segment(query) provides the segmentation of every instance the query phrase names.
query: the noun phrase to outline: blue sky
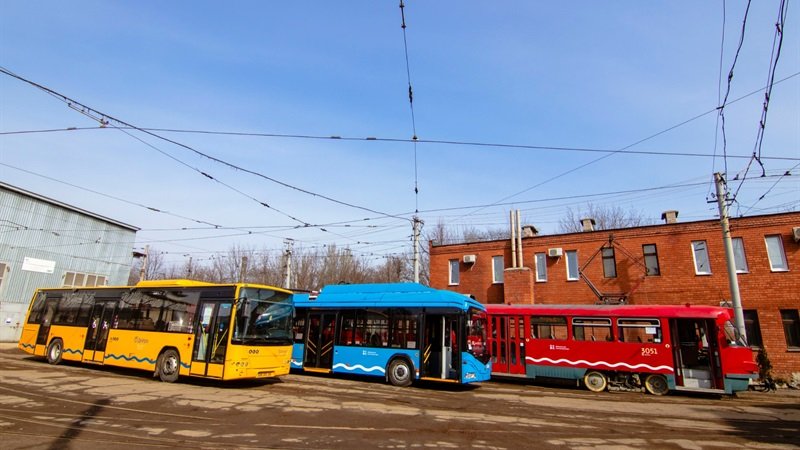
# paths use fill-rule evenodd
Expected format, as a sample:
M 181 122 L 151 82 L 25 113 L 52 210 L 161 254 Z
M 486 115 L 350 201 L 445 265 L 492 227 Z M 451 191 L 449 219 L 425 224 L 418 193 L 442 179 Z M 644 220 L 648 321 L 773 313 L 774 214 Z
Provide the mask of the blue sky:
M 657 222 L 663 210 L 677 209 L 683 221 L 716 218 L 716 205 L 707 203 L 712 173 L 726 168 L 723 158 L 620 153 L 595 161 L 608 153 L 557 150 L 543 147 L 619 150 L 718 107 L 740 35 L 745 3 L 740 1 L 474 2 L 406 2 L 407 39 L 417 135 L 416 162 L 412 136 L 400 11 L 396 1 L 302 2 L 53 2 L 3 2 L 0 18 L 0 66 L 137 127 L 360 138 L 354 141 L 158 132 L 205 154 L 305 190 L 364 208 L 351 208 L 238 171 L 151 136 L 112 128 L 0 136 L 0 180 L 141 228 L 136 246 L 152 245 L 176 263 L 193 254 L 197 260 L 234 245 L 279 251 L 284 238 L 296 239 L 301 247 L 337 244 L 374 258 L 410 250 L 410 218 L 416 207 L 429 228 L 441 220 L 454 229 L 505 227 L 509 209 L 521 209 L 524 220 L 546 233 L 554 233 L 567 208 L 582 208 L 588 203 L 634 210 Z M 794 168 L 792 177 L 762 177 L 754 165 L 743 183 L 730 183 L 739 192 L 733 213 L 752 215 L 800 209 L 800 44 L 797 9 L 790 5 L 775 80 L 789 79 L 774 85 L 761 153 L 767 176 Z M 0 132 L 98 126 L 57 99 L 15 79 L 0 74 Z M 779 0 L 753 1 L 728 99 L 737 99 L 767 85 Z M 723 151 L 716 114 L 712 112 L 626 150 L 644 152 L 721 155 Z M 744 170 L 755 147 L 764 91 L 726 106 L 727 170 L 731 178 Z M 433 140 L 524 145 L 528 148 L 429 143 Z M 223 226 L 218 230 L 180 230 L 203 225 L 174 215 Z M 175 214 L 155 213 L 135 203 Z M 420 195 L 413 195 L 416 171 Z M 228 187 L 198 174 L 208 173 Z M 301 223 L 323 225 L 291 229 Z

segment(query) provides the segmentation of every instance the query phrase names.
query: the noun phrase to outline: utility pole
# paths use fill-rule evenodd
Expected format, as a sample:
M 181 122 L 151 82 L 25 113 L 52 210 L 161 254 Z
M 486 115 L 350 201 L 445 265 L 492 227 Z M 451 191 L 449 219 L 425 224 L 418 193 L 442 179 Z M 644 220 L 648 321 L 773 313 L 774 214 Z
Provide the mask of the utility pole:
M 293 240 L 289 239 L 285 239 L 284 243 L 287 247 L 284 253 L 285 262 L 284 263 L 284 288 L 290 289 L 291 283 L 291 264 L 292 252 Z
M 246 256 L 242 256 L 241 260 L 240 273 L 240 278 L 239 282 L 242 283 L 246 283 L 247 278 L 248 262 L 248 257 Z
M 146 275 L 149 257 L 149 245 L 146 245 L 144 250 L 144 254 L 141 267 L 140 269 L 139 280 L 142 281 L 146 280 Z
M 416 214 L 413 218 L 413 262 L 414 282 L 419 284 L 420 278 L 420 252 L 419 247 L 420 231 L 421 225 L 424 223 Z
M 716 194 L 720 217 L 720 222 L 722 227 L 723 241 L 725 250 L 727 269 L 731 294 L 731 299 L 733 304 L 735 325 L 740 335 L 745 342 L 748 342 L 745 329 L 743 313 L 735 264 L 735 259 L 730 232 L 727 203 L 727 195 L 725 186 L 725 182 L 721 173 L 714 173 L 716 189 Z

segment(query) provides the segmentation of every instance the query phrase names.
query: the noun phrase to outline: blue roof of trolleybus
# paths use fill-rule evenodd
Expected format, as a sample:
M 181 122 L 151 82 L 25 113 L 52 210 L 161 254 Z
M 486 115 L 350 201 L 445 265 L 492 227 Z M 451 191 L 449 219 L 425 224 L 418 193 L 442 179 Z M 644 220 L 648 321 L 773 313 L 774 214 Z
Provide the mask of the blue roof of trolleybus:
M 307 295 L 295 295 L 295 307 L 444 307 L 458 308 L 464 310 L 472 307 L 481 310 L 485 309 L 483 305 L 466 295 L 444 290 L 435 289 L 415 283 L 388 283 L 384 284 L 356 284 L 326 285 L 316 298 L 311 298 Z

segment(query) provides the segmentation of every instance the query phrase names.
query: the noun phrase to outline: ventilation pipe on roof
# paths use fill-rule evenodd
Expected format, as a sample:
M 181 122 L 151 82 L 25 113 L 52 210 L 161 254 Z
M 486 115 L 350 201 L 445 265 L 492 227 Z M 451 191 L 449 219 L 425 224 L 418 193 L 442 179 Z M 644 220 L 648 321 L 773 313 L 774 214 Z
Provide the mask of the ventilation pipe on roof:
M 589 232 L 594 231 L 594 227 L 596 223 L 594 219 L 592 218 L 583 218 L 585 219 L 581 219 L 582 229 L 583 232 Z
M 676 210 L 667 210 L 669 211 L 664 211 L 661 216 L 661 219 L 665 221 L 666 224 L 670 224 L 677 223 L 678 211 Z
M 538 230 L 535 226 L 531 225 L 526 225 L 522 227 L 522 236 L 525 238 L 533 237 L 539 234 Z
M 511 210 L 510 213 L 511 240 L 512 258 L 512 263 L 511 268 L 521 268 L 524 266 L 523 259 L 523 254 L 522 241 L 523 233 L 521 224 L 520 211 L 518 210 Z

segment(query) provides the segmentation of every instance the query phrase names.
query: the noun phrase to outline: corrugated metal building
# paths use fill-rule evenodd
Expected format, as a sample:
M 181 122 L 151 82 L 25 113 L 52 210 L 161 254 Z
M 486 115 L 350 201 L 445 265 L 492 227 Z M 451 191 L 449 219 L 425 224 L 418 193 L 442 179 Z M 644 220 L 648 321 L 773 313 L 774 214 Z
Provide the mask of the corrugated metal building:
M 42 287 L 112 285 L 126 285 L 133 260 L 132 250 L 138 228 L 66 204 L 19 188 L 0 181 L 0 321 L 0 342 L 12 342 L 18 340 L 26 310 L 35 289 Z

